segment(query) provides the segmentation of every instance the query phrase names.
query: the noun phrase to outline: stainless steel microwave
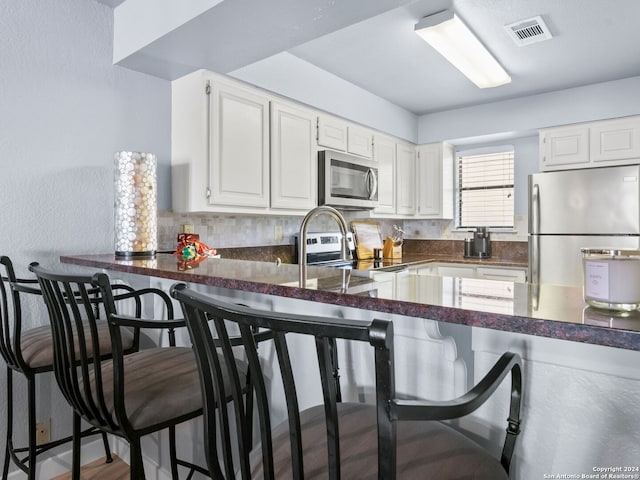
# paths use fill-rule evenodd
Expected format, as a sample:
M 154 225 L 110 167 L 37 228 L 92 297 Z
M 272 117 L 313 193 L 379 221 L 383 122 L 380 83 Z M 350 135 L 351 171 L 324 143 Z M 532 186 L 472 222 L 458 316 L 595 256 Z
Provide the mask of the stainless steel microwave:
M 378 202 L 378 170 L 371 165 L 371 161 L 333 150 L 324 150 L 319 152 L 318 167 L 318 205 L 328 205 L 344 209 L 372 209 L 376 207 Z

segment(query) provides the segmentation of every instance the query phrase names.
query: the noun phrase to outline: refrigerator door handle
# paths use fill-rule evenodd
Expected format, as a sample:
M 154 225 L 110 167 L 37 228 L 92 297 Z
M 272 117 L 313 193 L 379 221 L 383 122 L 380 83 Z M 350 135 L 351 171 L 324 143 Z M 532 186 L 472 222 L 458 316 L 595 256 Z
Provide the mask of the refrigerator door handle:
M 530 264 L 531 275 L 530 282 L 536 285 L 539 283 L 540 275 L 540 255 L 539 238 L 538 234 L 540 226 L 540 210 L 539 185 L 535 183 L 532 188 L 532 207 L 531 232 L 530 257 L 531 266 Z
M 531 235 L 530 238 L 530 246 L 529 244 L 530 252 L 529 258 L 530 264 L 529 266 L 530 270 L 530 282 L 535 285 L 539 284 L 540 274 L 540 256 L 539 235 Z
M 540 210 L 539 185 L 535 183 L 532 188 L 532 195 L 531 202 L 532 200 L 532 205 L 531 234 L 538 234 L 540 227 Z

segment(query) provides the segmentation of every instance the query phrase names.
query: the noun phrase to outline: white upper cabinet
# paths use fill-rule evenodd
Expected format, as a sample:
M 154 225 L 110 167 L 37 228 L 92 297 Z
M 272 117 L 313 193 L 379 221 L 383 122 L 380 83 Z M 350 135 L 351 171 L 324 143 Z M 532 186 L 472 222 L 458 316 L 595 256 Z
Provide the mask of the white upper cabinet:
M 396 198 L 396 144 L 393 138 L 376 135 L 374 139 L 373 152 L 373 160 L 376 164 L 378 171 L 378 207 L 372 211 L 373 215 L 377 215 L 396 214 L 395 202 Z
M 202 69 L 172 82 L 172 209 L 177 212 L 214 212 L 268 214 L 301 214 L 317 205 L 317 156 L 316 129 L 317 112 L 233 80 Z
M 281 102 L 274 101 L 271 105 L 271 207 L 276 208 L 309 210 L 317 205 L 317 151 L 315 136 L 316 115 L 313 111 L 300 108 Z
M 318 116 L 318 134 L 317 138 L 318 146 L 341 151 L 347 151 L 347 125 L 344 121 L 328 116 Z
M 372 154 L 373 132 L 367 129 L 328 115 L 320 115 L 317 122 L 318 126 L 318 131 L 317 140 L 318 146 L 340 151 L 345 151 L 348 153 L 370 159 L 372 158 Z
M 352 125 L 347 126 L 347 151 L 352 154 L 358 155 L 370 159 L 372 158 L 372 149 L 373 137 L 372 132 L 364 128 Z
M 246 89 L 220 82 L 211 82 L 210 108 L 211 128 L 211 161 L 210 180 L 211 190 L 210 203 L 214 205 L 227 205 L 261 207 L 269 207 L 269 100 Z
M 640 163 L 640 116 L 634 116 L 608 120 L 549 128 L 540 130 L 540 171 L 582 168 Z
M 453 182 L 454 158 L 453 147 L 445 143 L 436 143 L 418 146 L 417 151 L 417 215 L 428 218 L 439 218 L 446 219 L 453 218 L 454 187 Z
M 209 184 L 209 153 L 208 149 L 209 141 L 209 110 L 207 88 L 207 80 L 204 72 L 199 71 L 172 82 L 171 148 L 172 208 L 175 212 L 194 212 L 211 210 L 208 200 Z
M 595 124 L 590 127 L 590 145 L 591 161 L 596 162 L 606 162 L 610 161 L 634 159 L 636 163 L 640 162 L 640 117 L 632 117 L 612 120 Z
M 541 170 L 554 169 L 562 169 L 579 168 L 580 165 L 588 164 L 589 160 L 589 131 L 588 127 L 582 126 L 568 126 L 556 128 L 541 130 L 540 135 Z
M 372 217 L 428 218 L 449 219 L 453 218 L 454 190 L 453 178 L 454 166 L 454 147 L 445 143 L 438 143 L 422 145 L 416 148 L 413 144 L 395 141 L 391 138 L 376 135 L 374 139 L 373 159 L 377 164 L 379 179 L 378 207 L 371 212 Z
M 396 146 L 396 213 L 400 215 L 413 215 L 416 211 L 416 165 L 415 158 L 416 154 L 414 146 L 410 144 L 398 143 Z

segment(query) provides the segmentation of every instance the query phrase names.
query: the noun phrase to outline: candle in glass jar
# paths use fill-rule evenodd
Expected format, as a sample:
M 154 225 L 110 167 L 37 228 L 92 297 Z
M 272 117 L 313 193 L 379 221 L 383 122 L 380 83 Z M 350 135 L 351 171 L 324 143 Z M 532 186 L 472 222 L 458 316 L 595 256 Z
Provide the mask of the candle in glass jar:
M 624 310 L 628 310 L 640 308 L 640 252 L 632 251 L 600 250 L 583 249 L 584 293 L 585 301 L 590 304 L 601 306 L 606 303 L 607 308 Z

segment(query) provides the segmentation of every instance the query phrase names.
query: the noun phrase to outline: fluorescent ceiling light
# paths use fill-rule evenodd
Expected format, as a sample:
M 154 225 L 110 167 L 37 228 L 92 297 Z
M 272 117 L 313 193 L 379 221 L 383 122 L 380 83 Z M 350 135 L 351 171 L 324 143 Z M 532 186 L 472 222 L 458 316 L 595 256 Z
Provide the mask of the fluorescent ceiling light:
M 480 88 L 490 88 L 510 83 L 511 79 L 504 69 L 464 23 L 450 9 L 433 15 L 425 17 L 415 25 L 415 32 L 427 42 Z

